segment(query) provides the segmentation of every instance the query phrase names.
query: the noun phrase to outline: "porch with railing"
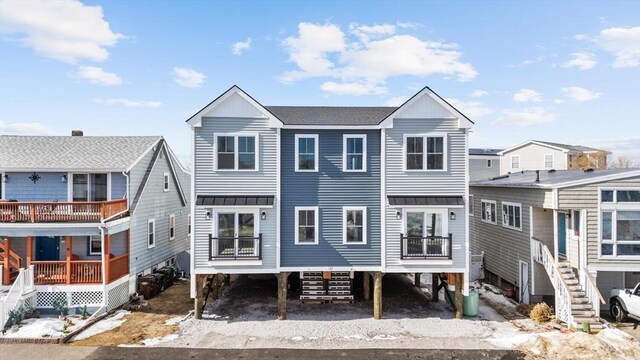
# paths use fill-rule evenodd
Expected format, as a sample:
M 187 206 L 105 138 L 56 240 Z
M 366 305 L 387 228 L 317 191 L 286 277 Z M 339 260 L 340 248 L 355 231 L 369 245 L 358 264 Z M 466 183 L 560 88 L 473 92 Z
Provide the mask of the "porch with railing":
M 126 211 L 128 206 L 126 198 L 117 200 L 93 202 L 0 202 L 0 223 L 52 223 L 61 222 L 74 223 L 99 222 Z
M 452 234 L 445 236 L 433 236 L 421 237 L 405 236 L 404 234 L 400 234 L 400 241 L 401 259 L 452 259 Z

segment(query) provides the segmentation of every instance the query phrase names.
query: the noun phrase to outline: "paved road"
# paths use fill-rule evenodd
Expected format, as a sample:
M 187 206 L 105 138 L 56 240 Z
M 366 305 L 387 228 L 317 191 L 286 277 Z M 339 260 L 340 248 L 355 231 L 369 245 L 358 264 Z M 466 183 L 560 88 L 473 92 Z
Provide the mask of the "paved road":
M 230 350 L 175 348 L 88 347 L 53 345 L 19 344 L 21 345 L 0 345 L 0 352 L 3 360 L 22 360 L 26 358 L 56 360 L 94 359 L 125 360 L 131 359 L 142 360 L 210 359 L 215 360 L 262 360 L 303 359 L 307 360 L 334 359 L 364 360 L 391 359 L 416 360 L 421 359 L 463 360 L 482 359 L 519 360 L 524 359 L 524 354 L 509 350 L 396 350 L 374 349 L 339 350 L 264 349 Z

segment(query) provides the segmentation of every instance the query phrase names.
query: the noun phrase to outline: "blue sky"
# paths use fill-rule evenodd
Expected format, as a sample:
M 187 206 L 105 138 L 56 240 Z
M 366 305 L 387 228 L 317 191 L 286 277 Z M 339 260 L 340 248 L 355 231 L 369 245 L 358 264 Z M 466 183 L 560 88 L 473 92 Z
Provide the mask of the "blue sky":
M 532 139 L 588 145 L 640 159 L 640 2 L 636 1 L 513 1 L 418 1 L 370 2 L 218 1 L 143 2 L 129 1 L 58 1 L 40 2 L 0 0 L 0 134 L 69 134 L 71 129 L 83 129 L 86 135 L 164 135 L 181 158 L 189 158 L 189 132 L 184 120 L 235 83 L 265 105 L 397 105 L 426 85 L 450 101 L 476 123 L 470 142 L 471 147 L 506 147 Z

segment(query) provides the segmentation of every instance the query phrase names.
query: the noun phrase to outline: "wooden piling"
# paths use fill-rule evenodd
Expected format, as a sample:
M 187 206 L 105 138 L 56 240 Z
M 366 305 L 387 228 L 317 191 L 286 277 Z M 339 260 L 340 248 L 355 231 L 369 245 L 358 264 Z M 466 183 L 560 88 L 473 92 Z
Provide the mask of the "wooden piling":
M 365 301 L 369 301 L 371 298 L 371 275 L 370 273 L 365 271 L 364 273 L 363 271 L 363 297 Z
M 381 319 L 382 315 L 382 272 L 374 272 L 374 302 L 373 307 L 374 319 Z
M 207 275 L 195 274 L 195 285 L 196 295 L 194 299 L 194 319 L 202 319 L 203 295 L 203 289 L 205 277 Z
M 463 277 L 461 273 L 456 273 L 455 276 L 456 283 L 455 284 L 455 304 L 456 308 L 455 317 L 457 319 L 462 319 L 463 317 L 463 303 L 462 284 L 463 280 L 462 279 Z
M 287 295 L 287 287 L 288 273 L 284 272 L 278 273 L 278 312 L 277 314 L 278 320 L 286 320 Z
M 434 302 L 438 302 L 439 300 L 439 294 L 438 296 L 439 290 L 438 291 L 439 283 L 439 274 L 433 272 L 432 277 L 432 288 L 431 292 L 432 296 L 431 301 Z

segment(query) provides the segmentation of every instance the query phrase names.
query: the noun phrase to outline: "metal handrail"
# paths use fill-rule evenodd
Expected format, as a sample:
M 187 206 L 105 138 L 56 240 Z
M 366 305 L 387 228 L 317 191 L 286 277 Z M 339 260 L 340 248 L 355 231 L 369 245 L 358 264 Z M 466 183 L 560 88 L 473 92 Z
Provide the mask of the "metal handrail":
M 229 259 L 233 260 L 244 259 L 262 259 L 262 234 L 258 234 L 258 237 L 213 237 L 213 234 L 209 234 L 209 259 L 214 260 Z
M 405 236 L 404 234 L 400 234 L 400 248 L 401 252 L 400 257 L 402 259 L 426 259 L 441 258 L 452 259 L 452 235 L 451 233 L 446 236 L 431 236 L 421 237 Z M 409 251 L 410 244 L 413 246 L 420 246 L 420 251 L 418 252 Z M 436 247 L 439 251 L 432 252 L 430 249 Z

